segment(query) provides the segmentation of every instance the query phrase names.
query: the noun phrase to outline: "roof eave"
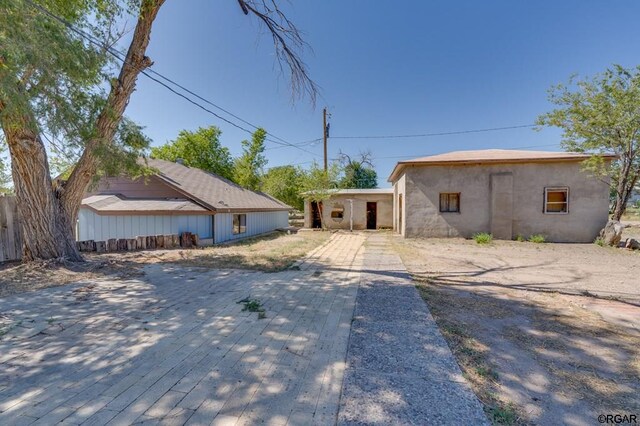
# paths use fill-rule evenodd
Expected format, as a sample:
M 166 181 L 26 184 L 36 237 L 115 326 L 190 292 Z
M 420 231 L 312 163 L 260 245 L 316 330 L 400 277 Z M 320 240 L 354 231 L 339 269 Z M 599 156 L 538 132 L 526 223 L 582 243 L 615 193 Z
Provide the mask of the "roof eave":
M 570 156 L 564 157 L 542 158 L 516 159 L 495 159 L 473 160 L 433 161 L 434 162 L 424 161 L 402 161 L 397 163 L 389 177 L 388 182 L 395 182 L 402 170 L 407 166 L 446 166 L 450 165 L 457 166 L 473 165 L 492 164 L 512 164 L 535 163 L 547 163 L 570 162 L 579 162 L 587 160 L 591 156 L 578 157 Z M 608 160 L 614 160 L 618 156 L 614 154 L 594 154 L 602 157 Z

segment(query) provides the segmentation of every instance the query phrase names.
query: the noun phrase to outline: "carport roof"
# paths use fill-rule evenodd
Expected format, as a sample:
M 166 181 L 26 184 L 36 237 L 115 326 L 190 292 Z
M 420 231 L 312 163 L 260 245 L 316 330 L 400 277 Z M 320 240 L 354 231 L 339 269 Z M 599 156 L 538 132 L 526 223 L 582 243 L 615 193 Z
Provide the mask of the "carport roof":
M 540 162 L 565 162 L 582 161 L 592 156 L 592 154 L 571 152 L 533 151 L 519 150 L 489 149 L 483 150 L 456 151 L 437 155 L 421 157 L 409 160 L 401 161 L 397 163 L 388 179 L 391 182 L 395 181 L 399 176 L 404 167 L 413 165 L 420 166 L 451 165 L 490 164 L 491 163 L 517 163 Z M 598 154 L 607 159 L 613 159 L 617 156 L 609 154 Z
M 152 213 L 157 214 L 211 214 L 210 211 L 192 201 L 184 199 L 146 199 L 128 198 L 121 195 L 94 195 L 83 199 L 82 206 L 103 214 L 148 214 Z

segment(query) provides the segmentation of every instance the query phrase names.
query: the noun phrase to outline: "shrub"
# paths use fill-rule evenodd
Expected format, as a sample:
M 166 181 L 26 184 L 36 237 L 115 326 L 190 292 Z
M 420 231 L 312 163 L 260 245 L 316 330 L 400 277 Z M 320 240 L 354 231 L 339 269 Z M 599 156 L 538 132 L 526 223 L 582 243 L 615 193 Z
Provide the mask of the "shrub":
M 518 234 L 515 239 L 515 240 L 519 242 L 523 242 L 527 240 L 525 238 L 522 234 Z
M 477 244 L 487 244 L 491 243 L 493 238 L 491 233 L 477 233 L 473 235 L 473 238 Z
M 594 244 L 599 245 L 597 246 L 603 247 L 605 246 L 605 242 L 603 238 L 599 237 L 598 237 L 594 240 Z
M 540 234 L 534 234 L 529 237 L 528 241 L 534 243 L 544 243 L 546 242 L 546 238 L 544 235 Z

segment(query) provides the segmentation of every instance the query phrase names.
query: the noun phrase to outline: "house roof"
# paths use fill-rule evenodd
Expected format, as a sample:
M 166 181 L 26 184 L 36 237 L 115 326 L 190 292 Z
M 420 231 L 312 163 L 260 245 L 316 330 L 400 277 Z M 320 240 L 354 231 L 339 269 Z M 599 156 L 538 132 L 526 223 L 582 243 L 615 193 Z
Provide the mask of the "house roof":
M 489 149 L 485 150 L 456 151 L 437 155 L 422 157 L 398 162 L 387 180 L 391 182 L 395 181 L 406 166 L 425 166 L 448 165 L 488 164 L 505 163 L 555 162 L 567 162 L 582 161 L 591 157 L 591 154 L 570 152 L 532 151 L 518 150 Z M 604 154 L 603 157 L 610 159 L 614 159 L 616 155 Z
M 373 194 L 393 194 L 393 188 L 385 188 L 363 189 L 353 189 L 338 189 L 330 192 L 332 195 L 337 194 L 343 194 L 347 195 L 349 194 L 356 195 L 360 194 L 364 195 Z
M 107 214 L 119 214 L 123 213 L 148 214 L 151 212 L 169 214 L 183 213 L 198 214 L 206 214 L 211 212 L 205 208 L 189 200 L 183 199 L 150 199 L 128 198 L 121 195 L 94 195 L 83 199 L 82 205 L 100 213 Z
M 227 211 L 275 211 L 290 210 L 291 207 L 272 197 L 263 193 L 246 189 L 224 178 L 197 168 L 193 168 L 172 162 L 148 158 L 147 162 L 149 166 L 158 170 L 157 176 L 168 185 L 209 210 L 226 212 Z

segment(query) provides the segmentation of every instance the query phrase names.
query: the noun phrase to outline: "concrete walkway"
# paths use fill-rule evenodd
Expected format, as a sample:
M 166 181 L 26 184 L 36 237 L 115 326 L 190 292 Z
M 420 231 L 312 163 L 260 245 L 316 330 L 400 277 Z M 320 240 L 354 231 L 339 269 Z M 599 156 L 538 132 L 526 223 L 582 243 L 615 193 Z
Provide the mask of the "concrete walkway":
M 362 273 L 347 356 L 347 366 L 342 393 L 339 423 L 346 425 L 395 425 L 412 424 L 455 425 L 464 424 L 483 425 L 488 424 L 480 403 L 464 378 L 452 354 L 399 257 L 390 247 L 391 235 L 376 233 L 370 235 L 365 245 Z
M 150 266 L 143 280 L 111 281 L 46 289 L 0 300 L 0 319 L 8 330 L 0 339 L 0 425 L 38 424 L 185 424 L 332 424 L 336 422 L 347 345 L 359 277 L 360 250 L 365 236 L 337 234 L 299 265 L 299 269 L 275 274 L 241 271 L 214 271 L 158 265 Z M 261 301 L 266 311 L 266 319 L 258 319 L 257 313 L 243 312 L 236 302 L 249 296 Z

